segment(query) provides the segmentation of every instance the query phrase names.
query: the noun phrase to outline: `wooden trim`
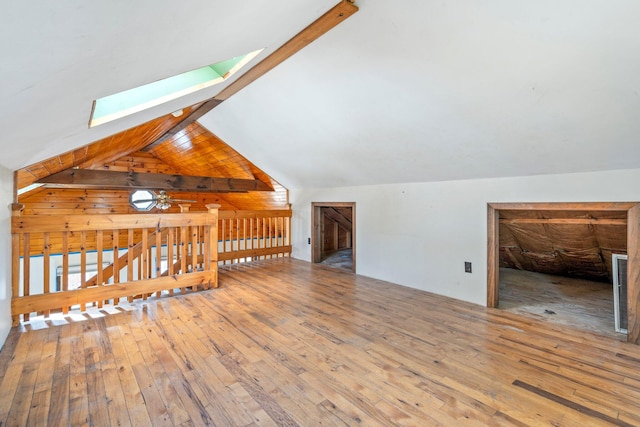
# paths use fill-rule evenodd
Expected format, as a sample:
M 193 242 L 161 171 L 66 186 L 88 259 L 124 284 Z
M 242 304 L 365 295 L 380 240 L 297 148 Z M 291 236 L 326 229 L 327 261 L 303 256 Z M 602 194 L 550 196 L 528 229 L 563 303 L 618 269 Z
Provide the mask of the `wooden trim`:
M 627 226 L 628 280 L 628 330 L 627 341 L 636 344 L 640 344 L 640 205 L 636 202 L 597 202 L 563 203 L 488 203 L 487 218 L 488 223 L 487 230 L 488 238 L 487 261 L 487 307 L 498 307 L 499 303 L 499 221 L 500 211 L 507 210 L 512 211 L 516 210 L 523 211 L 537 210 L 554 211 L 611 211 L 625 213 Z
M 281 46 L 260 62 L 243 74 L 230 84 L 218 94 L 214 98 L 218 100 L 225 100 L 238 92 L 314 41 L 358 11 L 358 7 L 347 0 L 343 0 Z
M 13 204 L 18 204 L 18 171 L 14 171 L 13 174 L 13 193 L 12 197 L 13 201 Z
M 219 219 L 227 219 L 256 218 L 292 217 L 292 210 L 244 210 L 240 211 L 232 210 L 220 210 L 219 213 Z
M 487 215 L 487 233 L 488 237 L 487 250 L 487 306 L 493 308 L 498 307 L 499 299 L 499 224 L 499 212 L 492 206 L 488 204 Z
M 535 203 L 489 203 L 489 205 L 500 210 L 519 210 L 523 211 L 532 210 L 547 210 L 578 211 L 582 210 L 599 211 L 627 211 L 637 204 L 637 202 L 572 202 L 568 203 L 556 202 L 537 202 Z
M 311 215 L 311 242 L 312 248 L 311 258 L 313 263 L 317 263 L 321 261 L 322 250 L 321 249 L 322 234 L 321 221 L 322 215 L 321 208 L 326 207 L 350 207 L 352 210 L 352 228 L 351 232 L 352 246 L 352 261 L 353 265 L 352 270 L 356 274 L 356 202 L 312 202 Z
M 12 217 L 12 233 L 56 232 L 63 231 L 84 231 L 125 229 L 131 228 L 131 224 L 135 224 L 135 228 L 155 228 L 176 227 L 194 224 L 205 225 L 213 225 L 217 219 L 207 212 L 188 212 L 190 213 L 163 214 L 159 217 L 155 215 L 140 214 L 86 215 L 40 215 L 17 217 Z
M 636 344 L 640 344 L 640 246 L 640 205 L 637 204 L 628 211 L 627 244 L 628 263 L 627 268 L 627 272 L 628 286 L 627 290 L 628 324 L 628 333 L 627 337 L 628 341 Z
M 242 250 L 238 250 L 230 252 L 220 252 L 218 255 L 218 261 L 228 261 L 240 258 L 254 257 L 258 257 L 271 255 L 284 254 L 290 254 L 292 250 L 292 246 L 289 245 L 285 246 L 275 246 L 263 248 Z
M 204 271 L 161 277 L 152 279 L 99 286 L 88 287 L 64 292 L 26 296 L 18 298 L 12 298 L 12 311 L 14 315 L 25 313 L 37 312 L 49 309 L 54 309 L 108 299 L 117 299 L 131 295 L 151 293 L 170 289 L 202 286 L 207 289 L 212 286 L 213 275 L 211 271 Z
M 570 218 L 550 218 L 546 219 L 538 218 L 514 218 L 510 219 L 499 219 L 499 224 L 551 224 L 574 225 L 606 225 L 627 226 L 627 219 L 610 219 Z

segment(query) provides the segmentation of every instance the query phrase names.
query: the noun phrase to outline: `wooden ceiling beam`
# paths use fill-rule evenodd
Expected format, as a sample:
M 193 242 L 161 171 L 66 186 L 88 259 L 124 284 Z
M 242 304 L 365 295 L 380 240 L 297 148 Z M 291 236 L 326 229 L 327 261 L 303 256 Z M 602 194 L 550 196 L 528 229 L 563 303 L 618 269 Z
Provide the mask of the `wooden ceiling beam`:
M 346 0 L 342 0 L 332 8 L 260 62 L 243 74 L 230 84 L 217 95 L 213 98 L 220 100 L 225 100 L 232 96 L 305 47 L 332 29 L 358 11 L 358 7 L 352 1 Z
M 331 206 L 326 208 L 322 208 L 322 212 L 329 218 L 337 223 L 341 226 L 346 230 L 350 232 L 352 231 L 352 221 L 348 218 L 347 218 Z
M 353 4 L 353 0 L 341 0 L 338 4 L 324 14 L 253 67 L 241 75 L 214 97 L 206 101 L 178 124 L 140 151 L 148 151 L 169 139 L 229 98 L 308 45 L 358 11 L 358 7 Z
M 146 152 L 150 151 L 167 140 L 174 137 L 178 133 L 216 107 L 223 101 L 213 98 L 203 103 L 190 114 L 186 116 L 183 120 L 163 134 L 153 142 L 143 147 L 140 151 Z
M 597 211 L 626 211 L 637 205 L 637 202 L 572 202 L 568 203 L 556 202 L 537 202 L 532 203 L 488 203 L 489 208 L 499 209 L 502 213 L 505 211 L 539 211 L 543 210 L 548 211 Z
M 177 175 L 114 171 L 77 169 L 68 169 L 37 181 L 47 187 L 64 188 L 99 189 L 140 189 L 163 190 L 186 192 L 210 192 L 214 193 L 223 192 L 272 191 L 274 190 L 260 180 Z
M 516 218 L 512 219 L 500 219 L 499 224 L 546 224 L 569 225 L 612 225 L 627 226 L 627 220 L 620 218 L 605 218 L 601 219 L 593 218 L 549 218 L 545 219 L 541 218 Z

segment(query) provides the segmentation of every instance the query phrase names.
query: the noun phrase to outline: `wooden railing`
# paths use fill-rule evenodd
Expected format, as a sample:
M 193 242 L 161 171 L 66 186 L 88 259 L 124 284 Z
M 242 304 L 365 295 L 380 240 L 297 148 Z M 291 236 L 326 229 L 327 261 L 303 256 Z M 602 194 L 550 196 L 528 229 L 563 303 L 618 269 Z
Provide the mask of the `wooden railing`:
M 126 297 L 130 300 L 166 291 L 217 287 L 218 248 L 218 205 L 208 205 L 209 212 L 188 212 L 177 214 L 143 215 L 138 214 L 118 215 L 56 215 L 20 216 L 20 205 L 14 205 L 12 221 L 12 315 L 14 323 L 18 323 L 20 314 L 26 321 L 32 313 L 47 313 L 60 308 L 64 312 L 79 304 L 82 311 L 89 302 L 100 307 L 105 302 Z M 74 269 L 79 273 L 79 285 L 74 289 L 69 282 L 69 272 Z M 70 241 L 78 242 L 78 252 L 70 252 Z M 31 268 L 36 262 L 42 264 L 42 269 Z M 32 275 L 32 270 L 42 276 L 37 280 Z M 90 273 L 90 266 L 94 266 L 95 273 Z M 53 268 L 60 271 L 54 275 Z
M 222 264 L 245 262 L 261 259 L 286 256 L 291 255 L 291 210 L 278 210 L 248 211 L 219 211 L 219 250 L 218 259 Z

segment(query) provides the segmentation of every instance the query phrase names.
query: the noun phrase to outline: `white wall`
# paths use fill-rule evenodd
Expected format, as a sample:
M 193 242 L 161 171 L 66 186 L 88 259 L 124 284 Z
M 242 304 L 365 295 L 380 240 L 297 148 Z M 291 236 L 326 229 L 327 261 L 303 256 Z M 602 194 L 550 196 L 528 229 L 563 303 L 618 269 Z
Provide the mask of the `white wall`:
M 12 202 L 13 186 L 13 175 L 10 170 L 0 167 L 0 348 L 2 347 L 11 328 L 11 246 L 10 223 L 10 211 L 9 206 Z
M 309 261 L 311 257 L 311 248 L 306 239 L 311 236 L 311 202 L 356 202 L 356 251 L 357 273 L 483 305 L 486 305 L 487 202 L 582 202 L 605 201 L 640 201 L 640 169 L 527 177 L 368 186 L 322 189 L 290 190 L 290 199 L 293 205 L 293 257 Z M 472 261 L 473 272 L 469 274 L 464 272 L 464 261 Z

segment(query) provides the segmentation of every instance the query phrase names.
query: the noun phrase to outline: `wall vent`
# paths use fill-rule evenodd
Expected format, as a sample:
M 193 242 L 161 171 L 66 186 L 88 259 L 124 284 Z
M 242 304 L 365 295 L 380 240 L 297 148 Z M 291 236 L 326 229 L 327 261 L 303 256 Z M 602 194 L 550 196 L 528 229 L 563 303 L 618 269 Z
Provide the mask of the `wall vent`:
M 615 328 L 617 332 L 628 334 L 628 320 L 627 293 L 627 268 L 628 256 L 620 254 L 612 254 L 613 274 L 613 286 L 614 302 Z

